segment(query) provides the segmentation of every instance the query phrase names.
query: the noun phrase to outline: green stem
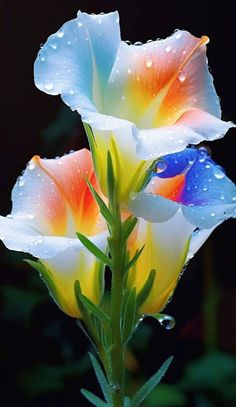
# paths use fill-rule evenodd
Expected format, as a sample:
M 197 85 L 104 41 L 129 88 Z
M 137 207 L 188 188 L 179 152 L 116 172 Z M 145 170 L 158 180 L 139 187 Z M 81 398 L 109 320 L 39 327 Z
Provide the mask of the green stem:
M 123 407 L 124 403 L 124 347 L 122 343 L 121 319 L 123 296 L 123 284 L 125 268 L 124 260 L 125 258 L 125 248 L 121 238 L 122 226 L 119 216 L 118 217 L 112 228 L 111 238 L 112 270 L 112 281 L 111 304 L 111 325 L 112 339 L 111 362 L 112 390 L 113 407 Z

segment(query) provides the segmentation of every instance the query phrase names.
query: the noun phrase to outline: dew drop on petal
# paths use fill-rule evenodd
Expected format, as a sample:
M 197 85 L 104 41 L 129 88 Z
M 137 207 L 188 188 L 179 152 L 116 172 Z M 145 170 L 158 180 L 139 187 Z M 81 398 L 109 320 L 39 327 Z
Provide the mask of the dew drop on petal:
M 64 36 L 64 31 L 62 30 L 60 31 L 58 31 L 57 34 L 58 37 L 61 38 Z
M 171 46 L 167 46 L 165 49 L 165 52 L 169 53 L 171 49 Z
M 136 46 L 141 46 L 144 44 L 142 43 L 143 42 L 137 41 L 133 44 Z
M 28 169 L 31 171 L 35 169 L 35 165 L 31 160 L 28 164 Z
M 183 72 L 180 72 L 178 76 L 179 81 L 182 83 L 186 80 L 186 75 L 183 74 Z
M 20 176 L 19 181 L 18 183 L 19 187 L 23 187 L 25 183 L 25 181 L 22 176 L 21 178 Z
M 45 90 L 49 90 L 48 91 L 53 89 L 53 84 L 51 80 L 47 79 L 44 81 L 44 86 Z
M 159 159 L 156 164 L 155 170 L 156 168 L 156 173 L 161 173 L 165 171 L 167 167 L 167 164 L 165 160 L 161 159 Z
M 225 173 L 224 173 L 222 168 L 219 166 L 215 166 L 213 172 L 213 173 L 215 177 L 215 178 L 219 179 L 223 179 L 225 177 Z
M 83 27 L 83 23 L 79 21 L 78 24 L 78 25 L 80 28 Z
M 147 67 L 147 68 L 151 68 L 153 64 L 152 60 L 151 59 L 147 59 L 145 63 Z

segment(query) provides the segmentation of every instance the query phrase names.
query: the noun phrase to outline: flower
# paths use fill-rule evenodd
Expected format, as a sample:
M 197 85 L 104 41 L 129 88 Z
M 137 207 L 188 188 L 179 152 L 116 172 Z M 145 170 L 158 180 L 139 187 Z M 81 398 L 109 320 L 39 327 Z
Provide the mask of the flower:
M 35 83 L 38 88 L 49 94 L 55 95 L 60 94 L 65 103 L 80 114 L 83 121 L 91 126 L 93 134 L 89 136 L 92 147 L 96 173 L 106 194 L 106 158 L 107 150 L 112 150 L 117 160 L 115 166 L 118 182 L 118 201 L 126 202 L 130 192 L 138 192 L 143 181 L 145 171 L 156 158 L 182 150 L 189 144 L 197 144 L 205 139 L 212 140 L 222 137 L 233 124 L 220 121 L 221 112 L 218 98 L 214 88 L 213 80 L 207 68 L 206 51 L 207 37 L 196 38 L 186 31 L 177 30 L 173 35 L 164 40 L 159 40 L 140 45 L 129 45 L 120 39 L 119 16 L 117 12 L 100 15 L 91 15 L 79 12 L 77 18 L 66 23 L 55 34 L 51 35 L 40 51 L 35 63 Z
M 134 268 L 129 271 L 128 286 L 135 286 L 139 292 L 146 280 L 151 269 L 156 269 L 157 274 L 151 291 L 146 301 L 141 307 L 140 312 L 146 314 L 156 313 L 162 310 L 173 293 L 184 266 L 193 256 L 202 245 L 216 227 L 226 219 L 232 217 L 236 218 L 236 187 L 231 180 L 227 178 L 222 168 L 215 164 L 209 155 L 205 147 L 198 148 L 188 148 L 181 152 L 165 156 L 161 165 L 158 166 L 145 190 L 133 196 L 130 205 L 131 211 L 140 218 L 137 228 L 131 237 L 129 248 L 132 255 L 141 246 L 145 244 L 143 252 Z
M 0 216 L 0 238 L 8 249 L 29 253 L 40 260 L 44 278 L 60 308 L 69 315 L 75 317 L 81 317 L 77 304 L 74 292 L 74 282 L 79 279 L 82 293 L 95 303 L 99 303 L 103 292 L 103 268 L 100 263 L 80 242 L 76 235 L 77 230 L 89 237 L 103 251 L 106 246 L 106 231 L 97 205 L 89 189 L 85 179 L 85 175 L 96 190 L 100 192 L 94 172 L 90 151 L 83 149 L 57 159 L 42 159 L 35 155 L 28 164 L 26 169 L 15 185 L 12 192 L 12 201 L 13 205 L 11 214 L 6 217 Z

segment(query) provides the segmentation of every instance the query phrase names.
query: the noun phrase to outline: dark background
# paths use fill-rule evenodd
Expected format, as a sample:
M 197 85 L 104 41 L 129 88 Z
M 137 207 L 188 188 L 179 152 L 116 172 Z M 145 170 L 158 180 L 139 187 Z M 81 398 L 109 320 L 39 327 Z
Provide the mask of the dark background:
M 122 39 L 133 42 L 168 37 L 176 28 L 189 30 L 195 36 L 208 35 L 211 41 L 208 47 L 208 57 L 216 88 L 221 100 L 223 119 L 235 121 L 235 52 L 236 24 L 232 1 L 217 2 L 147 1 L 112 1 L 47 0 L 35 1 L 1 0 L 0 5 L 0 35 L 1 75 L 0 96 L 1 100 L 0 121 L 1 146 L 0 151 L 0 213 L 4 215 L 10 212 L 10 193 L 17 177 L 25 167 L 27 161 L 35 154 L 51 158 L 87 144 L 78 116 L 65 107 L 59 97 L 50 97 L 37 90 L 34 85 L 32 71 L 35 58 L 41 44 L 66 21 L 75 17 L 78 10 L 97 13 L 119 9 L 120 15 Z M 177 322 L 175 330 L 167 331 L 147 320 L 127 361 L 130 371 L 130 387 L 142 380 L 142 376 L 150 376 L 168 355 L 175 354 L 175 361 L 166 378 L 171 386 L 166 393 L 177 392 L 174 404 L 147 404 L 151 406 L 175 406 L 182 405 L 192 407 L 235 406 L 234 395 L 229 399 L 219 387 L 232 385 L 232 378 L 226 378 L 226 384 L 215 378 L 216 372 L 222 371 L 224 363 L 235 363 L 236 345 L 235 306 L 236 283 L 235 225 L 232 219 L 216 230 L 205 247 L 195 256 L 183 277 L 172 301 L 165 311 L 174 316 Z M 34 271 L 21 261 L 25 256 L 8 252 L 1 244 L 0 258 L 1 308 L 0 360 L 3 378 L 1 382 L 0 404 L 4 406 L 18 405 L 43 406 L 87 406 L 79 393 L 79 388 L 83 386 L 92 390 L 95 386 L 87 359 L 83 358 L 88 348 L 88 343 L 76 326 L 74 321 L 60 312 L 49 298 L 45 288 Z M 225 138 L 211 144 L 214 159 L 225 168 L 229 177 L 236 182 L 235 159 L 235 142 L 236 130 L 229 131 Z M 200 382 L 190 385 L 182 384 L 186 369 L 194 363 L 213 353 L 224 358 L 216 366 L 207 360 L 200 371 Z M 204 389 L 203 376 L 207 371 L 214 383 Z M 72 366 L 74 371 L 70 372 L 68 366 Z M 187 401 L 180 400 L 182 394 Z

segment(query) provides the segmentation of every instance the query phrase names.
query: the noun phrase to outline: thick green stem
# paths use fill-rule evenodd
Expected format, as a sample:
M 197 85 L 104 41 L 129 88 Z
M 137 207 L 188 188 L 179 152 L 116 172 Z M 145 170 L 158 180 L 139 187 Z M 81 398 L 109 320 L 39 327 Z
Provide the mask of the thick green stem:
M 124 348 L 122 342 L 121 319 L 123 295 L 124 273 L 125 272 L 124 261 L 125 255 L 121 237 L 122 225 L 119 218 L 118 221 L 114 224 L 111 237 L 112 241 L 112 283 L 111 306 L 111 318 L 112 344 L 113 342 L 111 353 L 111 365 L 112 385 L 113 387 L 112 391 L 113 407 L 123 407 L 124 403 Z

